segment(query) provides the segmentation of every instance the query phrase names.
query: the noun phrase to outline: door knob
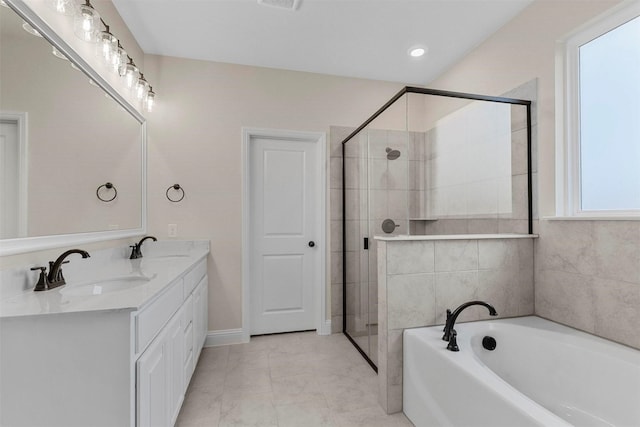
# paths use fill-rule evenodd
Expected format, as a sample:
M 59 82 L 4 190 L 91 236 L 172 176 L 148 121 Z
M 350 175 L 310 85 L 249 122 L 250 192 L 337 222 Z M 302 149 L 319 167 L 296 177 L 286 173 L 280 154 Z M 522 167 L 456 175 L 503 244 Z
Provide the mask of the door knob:
M 313 241 L 309 241 L 308 244 L 309 247 L 313 248 L 315 246 L 315 242 Z

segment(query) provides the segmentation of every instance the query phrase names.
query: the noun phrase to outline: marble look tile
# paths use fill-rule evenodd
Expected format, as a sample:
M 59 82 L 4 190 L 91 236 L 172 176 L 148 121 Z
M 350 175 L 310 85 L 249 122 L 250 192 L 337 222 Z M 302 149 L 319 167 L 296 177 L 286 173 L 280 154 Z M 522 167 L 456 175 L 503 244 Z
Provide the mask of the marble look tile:
M 520 302 L 515 296 L 521 294 L 515 290 L 520 286 L 517 279 L 519 273 L 516 268 L 511 270 L 482 270 L 478 272 L 478 290 L 477 295 L 478 299 L 486 302 L 494 306 L 500 317 L 512 317 L 517 316 L 519 312 Z M 491 318 L 485 308 L 478 308 L 480 313 L 479 318 Z M 533 282 L 528 287 L 533 295 Z
M 200 427 L 219 426 L 220 416 L 221 401 L 212 401 L 206 393 L 201 393 L 186 398 L 176 422 L 176 427 Z
M 528 234 L 528 220 L 521 220 L 504 218 L 500 217 L 498 221 L 498 227 L 499 233 L 509 233 Z
M 318 382 L 315 374 L 308 372 L 303 374 L 283 377 L 276 377 L 272 379 L 273 400 L 275 405 L 289 405 L 298 403 L 324 401 L 323 391 Z
M 331 427 L 336 426 L 331 416 L 331 411 L 325 399 L 323 397 L 309 402 L 286 405 L 277 405 L 276 408 L 278 424 L 279 427 L 298 427 L 302 426 L 309 427 Z
M 330 216 L 331 220 L 342 220 L 343 216 L 342 207 L 342 190 L 338 189 L 329 189 L 330 199 L 329 203 L 330 205 Z
M 388 329 L 396 329 L 421 326 L 433 324 L 435 318 L 434 293 L 434 274 L 417 274 L 415 275 L 400 275 L 388 276 L 387 281 L 387 293 Z
M 400 223 L 403 219 L 408 217 L 408 207 L 409 209 L 408 192 L 405 190 L 387 190 L 388 204 L 388 216 L 396 221 L 396 224 Z
M 593 277 L 570 273 L 548 270 L 543 270 L 538 273 L 535 290 L 535 310 L 537 315 L 588 332 L 593 333 L 595 329 L 595 305 L 593 287 Z
M 470 234 L 498 234 L 498 220 L 497 216 L 494 218 L 472 219 L 467 219 L 467 232 Z
M 343 284 L 331 284 L 331 311 L 332 315 L 343 315 L 343 303 L 342 305 L 343 297 Z
M 343 185 L 342 180 L 342 159 L 337 157 L 331 157 L 329 163 L 329 181 L 331 189 L 341 189 Z M 355 188 L 352 186 L 348 186 L 349 182 L 347 179 L 347 184 L 346 188 Z
M 527 174 L 528 166 L 527 158 L 528 154 L 527 149 L 527 132 L 526 127 L 512 132 L 511 137 L 511 175 Z
M 402 413 L 398 414 L 388 415 L 378 406 L 365 408 L 349 412 L 333 415 L 332 418 L 335 426 L 342 427 L 389 427 L 412 426 L 413 424 Z
M 389 242 L 387 245 L 387 274 L 401 274 L 426 273 L 434 271 L 434 242 L 424 241 L 408 241 L 406 242 Z
M 640 349 L 640 333 L 638 329 L 640 322 L 640 283 L 632 283 L 596 278 L 594 278 L 594 293 L 596 302 L 595 313 L 595 334 Z
M 249 365 L 243 365 L 243 366 L 227 373 L 225 378 L 224 387 L 225 392 L 228 390 L 234 390 L 251 389 L 252 391 L 269 392 L 271 391 L 271 378 L 269 368 L 253 368 Z
M 447 309 L 453 310 L 462 303 L 473 300 L 478 299 L 478 271 L 465 271 L 463 272 L 444 272 L 435 274 L 435 304 L 436 316 L 434 324 L 444 323 Z M 476 320 L 474 311 L 470 308 L 461 313 L 458 319 L 462 321 Z
M 505 239 L 497 240 L 478 240 L 479 266 L 480 270 L 494 269 L 515 268 L 519 267 L 519 256 L 517 248 L 518 239 Z
M 596 273 L 598 277 L 640 284 L 640 221 L 594 221 L 593 227 L 595 254 Z
M 389 330 L 387 340 L 388 344 L 387 349 L 387 371 L 388 385 L 402 385 L 403 365 L 403 329 L 395 329 L 393 330 Z
M 231 426 L 278 426 L 278 420 L 276 411 L 271 393 L 252 393 L 240 395 L 224 394 L 221 407 L 220 427 Z
M 540 221 L 540 236 L 537 240 L 538 250 L 536 254 L 537 267 L 541 270 L 554 270 L 593 276 L 596 272 L 596 249 L 593 234 L 593 221 Z
M 367 187 L 366 169 L 364 169 L 365 160 L 360 158 L 346 157 L 345 160 L 345 188 L 350 189 L 361 189 Z M 337 188 L 342 188 L 342 169 L 337 173 L 339 185 Z
M 435 246 L 435 272 L 444 272 L 474 270 L 478 270 L 478 245 L 476 240 L 459 240 L 457 241 L 438 241 L 434 242 Z
M 325 384 L 325 396 L 330 409 L 335 413 L 342 413 L 377 406 L 378 397 L 376 392 L 376 388 L 370 386 L 365 382 L 355 380 L 348 383 L 342 381 L 329 384 Z
M 513 219 L 528 220 L 528 179 L 526 174 L 512 176 L 512 213 L 507 217 Z
M 209 398 L 216 399 L 222 395 L 226 374 L 225 370 L 218 369 L 214 370 L 200 369 L 200 362 L 198 367 L 193 374 L 188 389 L 191 392 L 199 392 L 208 395 Z

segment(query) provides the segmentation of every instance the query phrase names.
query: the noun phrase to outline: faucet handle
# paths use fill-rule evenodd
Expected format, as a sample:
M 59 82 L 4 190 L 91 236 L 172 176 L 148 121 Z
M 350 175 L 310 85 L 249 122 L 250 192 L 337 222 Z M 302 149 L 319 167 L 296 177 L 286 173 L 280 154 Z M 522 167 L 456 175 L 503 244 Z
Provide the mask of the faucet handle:
M 456 352 L 460 350 L 457 344 L 457 333 L 454 328 L 454 330 L 452 330 L 447 348 L 448 350 Z
M 49 288 L 49 284 L 46 272 L 47 267 L 38 266 L 40 267 L 34 267 L 29 270 L 33 271 L 40 270 L 40 273 L 38 281 L 34 287 L 34 291 L 43 291 L 48 289 Z

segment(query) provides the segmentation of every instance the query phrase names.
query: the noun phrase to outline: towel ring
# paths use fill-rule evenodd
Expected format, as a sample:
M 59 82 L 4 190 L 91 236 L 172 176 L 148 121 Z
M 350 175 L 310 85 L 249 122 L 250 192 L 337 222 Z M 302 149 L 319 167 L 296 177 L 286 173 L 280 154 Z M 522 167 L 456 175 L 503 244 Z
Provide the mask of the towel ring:
M 116 187 L 110 182 L 108 182 L 98 187 L 96 191 L 96 195 L 98 199 L 104 202 L 110 202 L 114 200 L 117 196 L 118 193 Z M 105 199 L 100 196 L 100 189 L 104 187 L 108 190 L 109 190 L 113 189 L 114 193 L 113 197 L 109 199 Z
M 178 184 L 175 184 L 171 186 L 166 190 L 166 196 L 169 201 L 176 203 L 181 201 L 184 199 L 185 195 L 184 189 Z M 169 195 L 169 191 L 172 189 L 177 191 L 181 191 L 182 195 L 179 199 L 172 199 Z

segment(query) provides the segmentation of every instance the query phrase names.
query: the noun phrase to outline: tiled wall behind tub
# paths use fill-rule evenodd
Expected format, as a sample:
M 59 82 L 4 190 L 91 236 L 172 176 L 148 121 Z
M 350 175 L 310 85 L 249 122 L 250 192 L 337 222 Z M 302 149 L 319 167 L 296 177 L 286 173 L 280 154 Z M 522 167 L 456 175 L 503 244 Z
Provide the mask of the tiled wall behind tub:
M 454 310 L 458 305 L 471 300 L 483 300 L 495 306 L 500 317 L 512 317 L 534 314 L 534 282 L 533 237 L 455 240 L 408 240 L 378 241 L 379 296 L 378 359 L 378 376 L 381 405 L 389 414 L 402 411 L 402 333 L 405 328 L 409 328 L 444 324 L 447 308 Z M 483 307 L 471 307 L 459 316 L 459 321 L 468 321 L 488 318 L 488 311 Z
M 578 329 L 640 349 L 640 221 L 542 220 L 535 252 L 536 265 L 535 288 L 535 314 Z

